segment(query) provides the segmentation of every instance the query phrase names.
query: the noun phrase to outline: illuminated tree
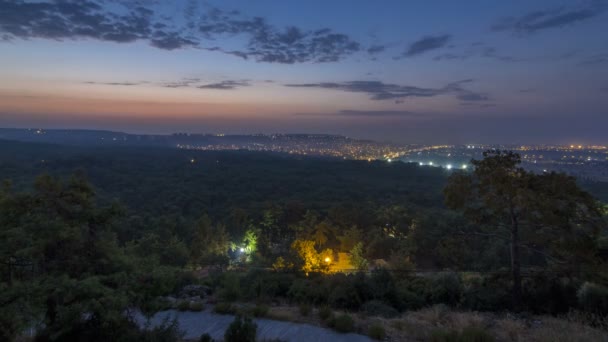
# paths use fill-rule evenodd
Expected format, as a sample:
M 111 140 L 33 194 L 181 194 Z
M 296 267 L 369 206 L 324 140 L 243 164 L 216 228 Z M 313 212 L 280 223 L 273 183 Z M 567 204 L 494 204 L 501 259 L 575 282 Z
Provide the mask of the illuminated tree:
M 350 262 L 353 267 L 359 271 L 364 271 L 368 270 L 369 264 L 368 260 L 364 256 L 363 245 L 360 241 L 353 246 L 350 252 Z
M 315 248 L 315 241 L 298 239 L 293 242 L 291 247 L 296 253 L 300 262 L 299 268 L 307 275 L 311 272 L 319 272 L 328 273 L 330 264 L 333 262 L 333 251 L 330 249 L 326 249 L 319 253 Z

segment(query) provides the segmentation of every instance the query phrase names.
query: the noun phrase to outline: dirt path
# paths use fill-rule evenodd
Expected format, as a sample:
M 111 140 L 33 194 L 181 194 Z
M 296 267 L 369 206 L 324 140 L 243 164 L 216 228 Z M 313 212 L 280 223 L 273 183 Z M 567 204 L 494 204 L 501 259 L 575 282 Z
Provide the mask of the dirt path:
M 259 340 L 272 339 L 279 339 L 283 341 L 306 342 L 310 341 L 345 342 L 368 342 L 372 341 L 369 337 L 362 335 L 352 333 L 346 334 L 341 334 L 326 328 L 318 327 L 307 324 L 278 321 L 266 319 L 255 319 L 257 326 L 257 336 Z M 234 318 L 232 315 L 221 315 L 212 313 L 210 309 L 199 312 L 183 312 L 172 310 L 159 312 L 151 318 L 150 322 L 152 326 L 160 325 L 164 319 L 176 317 L 180 327 L 185 333 L 184 339 L 198 339 L 202 334 L 207 333 L 216 340 L 222 341 L 225 331 Z M 144 326 L 146 322 L 144 316 L 138 315 L 136 319 L 140 326 Z

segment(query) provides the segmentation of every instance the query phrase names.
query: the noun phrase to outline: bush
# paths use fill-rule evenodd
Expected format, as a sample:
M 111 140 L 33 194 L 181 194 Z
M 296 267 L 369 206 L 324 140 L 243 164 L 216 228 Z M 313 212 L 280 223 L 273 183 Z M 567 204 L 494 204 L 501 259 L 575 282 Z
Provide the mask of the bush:
M 203 303 L 199 302 L 191 302 L 189 308 L 190 311 L 201 311 L 205 308 L 204 307 Z
M 267 315 L 269 310 L 269 307 L 265 305 L 261 304 L 260 305 L 256 305 L 252 310 L 252 315 L 255 317 L 263 317 Z
M 238 300 L 241 296 L 240 279 L 238 275 L 231 273 L 226 273 L 221 283 L 221 289 L 218 294 L 223 300 L 228 301 L 233 301 Z
M 350 315 L 346 314 L 342 314 L 334 319 L 333 322 L 332 327 L 337 331 L 341 333 L 346 333 L 353 332 L 354 330 L 354 321 L 352 317 Z
M 321 320 L 326 321 L 333 317 L 333 312 L 330 307 L 326 306 L 322 306 L 318 311 L 318 315 Z
M 470 326 L 463 329 L 460 334 L 460 341 L 465 342 L 492 342 L 496 339 L 488 332 L 484 329 L 479 327 L 474 326 Z
M 462 294 L 462 284 L 459 275 L 453 272 L 442 272 L 433 277 L 429 291 L 430 301 L 435 304 L 441 303 L 451 306 L 456 306 L 460 301 Z
M 372 339 L 379 340 L 384 340 L 386 333 L 384 328 L 381 324 L 375 323 L 377 324 L 373 324 L 369 327 L 368 334 Z
M 204 334 L 200 336 L 202 337 L 199 338 L 199 342 L 215 342 L 215 340 L 207 333 Z
M 470 278 L 465 284 L 464 297 L 462 303 L 465 308 L 478 311 L 492 311 L 503 310 L 511 307 L 510 280 L 502 275 L 493 275 L 491 276 L 478 276 Z
M 368 315 L 373 316 L 380 316 L 386 318 L 393 318 L 399 315 L 399 312 L 394 308 L 380 301 L 375 300 L 371 301 L 365 303 L 362 307 L 363 311 Z
M 576 307 L 577 303 L 577 289 L 580 283 L 567 279 L 561 279 L 545 274 L 540 274 L 524 279 L 522 297 L 526 306 L 526 310 L 535 313 L 549 314 L 554 315 L 568 312 L 570 308 Z
M 479 327 L 474 326 L 470 326 L 465 328 L 459 332 L 455 330 L 446 330 L 440 329 L 432 332 L 430 341 L 435 342 L 492 342 L 496 339 L 485 330 Z
M 309 316 L 312 310 L 311 305 L 306 303 L 299 305 L 299 311 L 302 316 Z
M 216 313 L 225 315 L 228 314 L 235 314 L 237 311 L 236 306 L 235 308 L 232 304 L 223 302 L 224 303 L 218 303 L 214 306 L 213 311 Z
M 239 315 L 235 317 L 235 320 L 230 324 L 225 333 L 224 338 L 226 342 L 256 342 L 256 337 L 257 325 L 249 318 L 243 318 Z
M 608 288 L 604 286 L 588 282 L 585 282 L 579 289 L 577 292 L 577 298 L 579 307 L 586 311 L 587 311 L 604 315 L 608 313 Z
M 180 311 L 188 311 L 190 309 L 190 305 L 189 301 L 180 301 L 177 306 L 177 309 Z

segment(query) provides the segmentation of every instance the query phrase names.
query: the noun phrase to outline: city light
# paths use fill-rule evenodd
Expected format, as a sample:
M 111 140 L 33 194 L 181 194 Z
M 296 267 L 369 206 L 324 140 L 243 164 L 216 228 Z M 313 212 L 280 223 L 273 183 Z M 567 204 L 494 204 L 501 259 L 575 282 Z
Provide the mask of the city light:
M 452 166 L 453 165 L 449 164 L 445 167 L 449 170 L 453 169 L 452 168 Z
M 463 164 L 462 167 L 462 169 L 467 169 L 467 165 L 465 164 Z
M 245 250 L 242 246 L 240 249 L 241 254 L 242 253 L 246 251 Z
M 429 162 L 429 165 L 432 166 L 433 166 L 433 162 Z
M 331 258 L 327 257 L 324 259 L 326 263 L 330 263 L 331 262 Z

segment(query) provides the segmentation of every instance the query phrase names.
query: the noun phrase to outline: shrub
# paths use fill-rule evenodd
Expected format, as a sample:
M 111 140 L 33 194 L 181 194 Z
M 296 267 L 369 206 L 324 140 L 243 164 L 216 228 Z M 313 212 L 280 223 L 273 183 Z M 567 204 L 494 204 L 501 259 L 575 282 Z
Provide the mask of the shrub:
M 199 302 L 191 302 L 189 307 L 190 311 L 201 311 L 205 308 L 204 307 L 203 303 Z
M 482 311 L 490 311 L 503 310 L 511 306 L 511 295 L 509 291 L 510 287 L 509 283 L 509 279 L 502 275 L 493 275 L 486 277 L 476 277 L 469 279 L 465 285 L 463 304 L 464 307 L 471 310 Z
M 180 301 L 177 306 L 177 309 L 180 311 L 188 311 L 190 309 L 190 305 L 189 301 Z
M 367 314 L 371 316 L 379 316 L 387 318 L 393 318 L 399 315 L 399 312 L 394 308 L 380 301 L 375 300 L 371 301 L 365 303 L 362 307 L 363 311 Z
M 342 314 L 334 319 L 332 325 L 335 330 L 341 333 L 346 333 L 353 332 L 354 330 L 354 321 L 352 317 L 350 315 L 346 314 Z
M 608 314 L 608 288 L 604 286 L 588 282 L 585 282 L 579 289 L 577 292 L 577 296 L 578 304 L 581 308 L 587 311 L 596 313 L 601 314 Z
M 452 306 L 457 305 L 460 301 L 462 293 L 462 285 L 459 275 L 453 272 L 443 272 L 434 276 L 429 290 L 430 299 L 432 303 L 440 303 Z
M 223 303 L 217 303 L 214 307 L 213 311 L 216 313 L 225 315 L 228 314 L 235 314 L 237 311 L 236 307 L 229 303 L 221 302 Z
M 255 317 L 263 317 L 267 315 L 268 314 L 269 308 L 267 305 L 259 304 L 261 305 L 256 305 L 252 310 L 252 315 Z
M 312 310 L 311 305 L 306 303 L 299 305 L 299 311 L 302 316 L 309 316 Z
M 430 340 L 433 342 L 492 342 L 495 340 L 493 336 L 489 334 L 486 330 L 476 326 L 467 326 L 462 331 L 452 330 L 447 330 L 439 329 L 432 332 Z
M 580 284 L 571 280 L 558 278 L 544 274 L 539 274 L 524 280 L 523 285 L 523 299 L 527 310 L 536 313 L 546 313 L 554 315 L 567 312 L 571 308 L 576 307 L 577 303 L 577 289 Z
M 214 339 L 207 333 L 204 334 L 200 336 L 202 337 L 199 338 L 199 342 L 214 342 Z
M 493 336 L 483 328 L 475 326 L 470 326 L 463 329 L 460 334 L 460 341 L 465 342 L 492 342 L 495 340 Z
M 379 340 L 384 340 L 386 333 L 384 328 L 381 324 L 375 323 L 377 324 L 373 324 L 369 327 L 368 334 L 372 339 Z
M 257 325 L 249 318 L 243 318 L 239 315 L 237 315 L 234 320 L 229 326 L 224 334 L 224 338 L 226 342 L 256 342 L 256 337 Z
M 329 296 L 328 300 L 330 305 L 334 307 L 339 308 L 351 309 L 355 310 L 359 308 L 361 304 L 361 301 L 357 292 L 353 284 L 349 282 L 349 279 L 344 279 L 342 283 L 335 287 L 334 287 Z
M 219 295 L 223 300 L 228 301 L 234 301 L 240 298 L 241 296 L 240 280 L 238 275 L 231 273 L 226 273 L 221 284 L 221 290 L 219 291 Z
M 326 321 L 333 317 L 333 312 L 330 307 L 326 306 L 322 306 L 318 311 L 319 318 L 324 321 Z

